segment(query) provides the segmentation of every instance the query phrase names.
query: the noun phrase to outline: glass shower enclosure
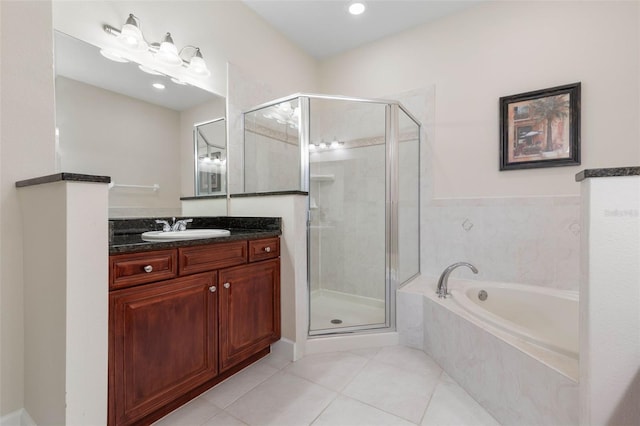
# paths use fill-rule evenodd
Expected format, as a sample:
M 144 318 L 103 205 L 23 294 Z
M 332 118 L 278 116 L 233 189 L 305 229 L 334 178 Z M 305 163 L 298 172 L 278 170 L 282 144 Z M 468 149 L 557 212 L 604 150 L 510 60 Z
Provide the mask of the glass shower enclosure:
M 262 105 L 244 114 L 245 147 L 244 192 L 299 190 L 308 193 L 307 235 L 309 317 L 309 336 L 395 329 L 395 291 L 400 285 L 419 273 L 419 228 L 420 124 L 399 102 L 320 95 L 297 94 Z

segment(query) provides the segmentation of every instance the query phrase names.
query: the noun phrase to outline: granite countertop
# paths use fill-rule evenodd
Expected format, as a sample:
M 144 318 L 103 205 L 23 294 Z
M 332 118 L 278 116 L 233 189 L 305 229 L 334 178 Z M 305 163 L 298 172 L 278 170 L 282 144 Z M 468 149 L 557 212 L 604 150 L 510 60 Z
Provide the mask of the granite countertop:
M 170 220 L 173 218 L 149 218 L 127 219 L 114 219 L 109 221 L 110 230 L 109 249 L 109 254 L 129 253 L 210 244 L 230 241 L 247 240 L 281 236 L 281 218 L 222 217 L 197 217 L 189 224 L 188 229 L 226 229 L 232 232 L 230 236 L 211 238 L 174 241 L 145 241 L 140 237 L 143 232 L 161 229 L 161 225 L 155 223 L 156 219 Z
M 156 241 L 152 242 L 142 240 L 141 234 L 130 234 L 114 235 L 109 246 L 109 254 L 115 254 L 166 249 L 200 245 L 232 241 L 275 237 L 281 235 L 281 231 L 258 230 L 242 229 L 230 229 L 231 235 L 224 237 L 174 241 Z
M 631 176 L 635 176 L 640 175 L 640 167 L 635 166 L 633 167 L 622 167 L 610 168 L 590 169 L 586 169 L 577 174 L 575 178 L 578 183 L 588 178 L 610 177 Z

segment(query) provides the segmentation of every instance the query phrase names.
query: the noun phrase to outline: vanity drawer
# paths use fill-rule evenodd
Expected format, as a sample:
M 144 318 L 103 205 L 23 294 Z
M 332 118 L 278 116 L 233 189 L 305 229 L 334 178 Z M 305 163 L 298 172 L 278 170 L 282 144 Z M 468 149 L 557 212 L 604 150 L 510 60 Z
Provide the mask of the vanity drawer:
M 252 262 L 275 258 L 280 257 L 280 240 L 277 236 L 276 238 L 272 238 L 256 240 L 249 241 L 249 261 Z
M 247 263 L 247 241 L 235 241 L 233 242 L 223 243 L 212 245 L 178 248 L 179 263 L 179 274 L 183 275 L 213 270 Z
M 153 251 L 140 253 L 115 255 L 109 257 L 110 271 L 109 289 L 112 290 L 157 281 L 175 278 L 177 275 L 178 266 L 176 249 L 169 250 Z

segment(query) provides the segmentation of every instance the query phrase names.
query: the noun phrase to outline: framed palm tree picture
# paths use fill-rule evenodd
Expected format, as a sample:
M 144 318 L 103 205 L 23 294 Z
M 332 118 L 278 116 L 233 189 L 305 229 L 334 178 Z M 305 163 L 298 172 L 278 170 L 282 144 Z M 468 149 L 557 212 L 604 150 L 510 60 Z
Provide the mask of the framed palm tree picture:
M 505 170 L 580 165 L 580 95 L 581 83 L 571 84 L 504 97 L 500 97 L 500 170 Z

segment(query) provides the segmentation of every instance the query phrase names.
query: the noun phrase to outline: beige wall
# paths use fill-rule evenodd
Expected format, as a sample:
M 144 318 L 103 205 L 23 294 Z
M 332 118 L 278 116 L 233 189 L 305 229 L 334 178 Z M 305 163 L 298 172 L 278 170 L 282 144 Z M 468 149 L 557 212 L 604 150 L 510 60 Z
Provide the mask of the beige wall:
M 16 190 L 14 185 L 17 180 L 53 173 L 54 167 L 54 95 L 51 17 L 51 3 L 44 1 L 4 1 L 0 2 L 1 58 L 1 90 L 0 179 L 0 315 L 1 320 L 0 343 L 1 371 L 0 414 L 5 414 L 23 407 L 24 383 L 24 356 L 22 224 Z
M 638 1 L 573 2 L 498 1 L 484 3 L 455 15 L 376 42 L 325 61 L 319 66 L 321 92 L 360 96 L 383 96 L 435 85 L 435 138 L 429 141 L 433 150 L 431 164 L 435 198 L 470 197 L 579 195 L 579 187 L 574 180 L 575 173 L 584 168 L 623 166 L 638 164 L 640 160 L 639 128 L 639 74 Z M 498 172 L 499 127 L 498 97 L 570 83 L 582 81 L 582 166 Z

